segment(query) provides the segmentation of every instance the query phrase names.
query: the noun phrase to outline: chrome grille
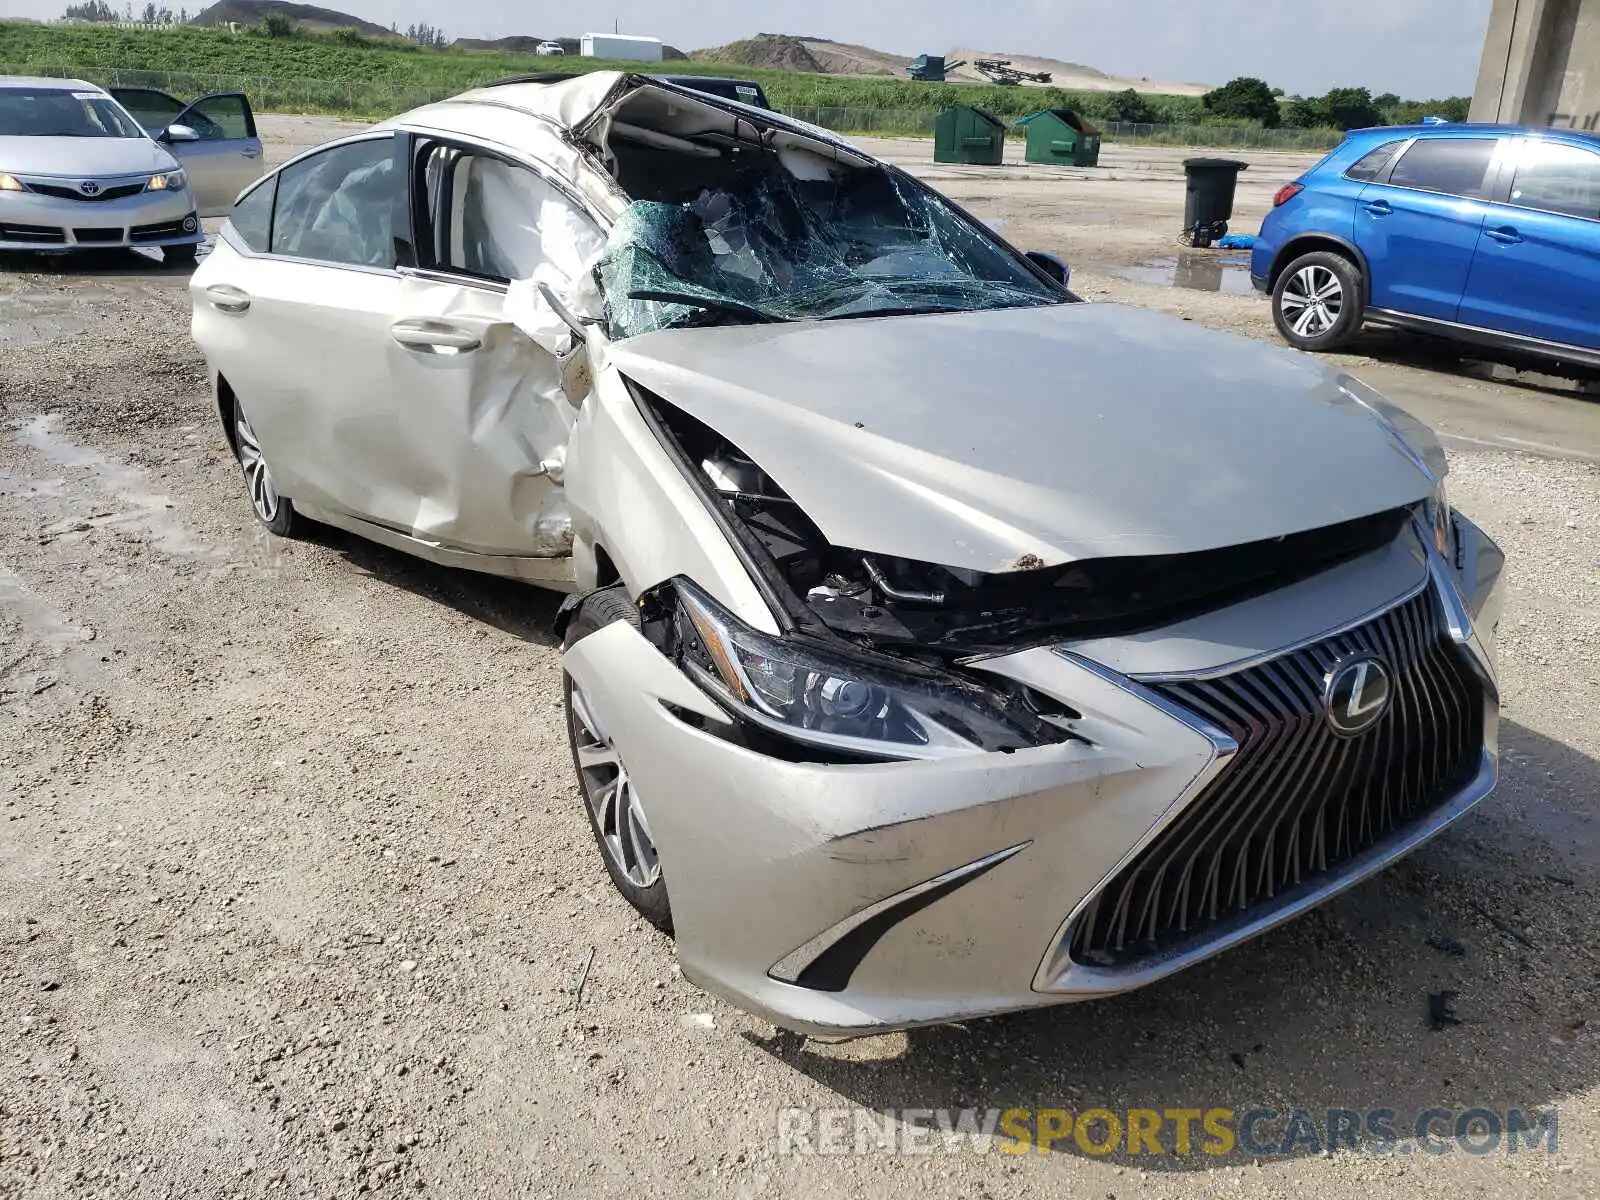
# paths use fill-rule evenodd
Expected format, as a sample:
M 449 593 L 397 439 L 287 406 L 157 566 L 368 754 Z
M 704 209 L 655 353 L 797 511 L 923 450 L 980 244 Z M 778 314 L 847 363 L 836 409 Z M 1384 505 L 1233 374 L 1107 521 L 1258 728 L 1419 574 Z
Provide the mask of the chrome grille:
M 76 186 L 51 185 L 35 182 L 26 183 L 28 190 L 39 194 L 88 203 L 100 202 L 125 198 L 143 192 L 146 186 L 144 181 L 134 183 L 105 185 L 96 193 L 92 195 L 85 194 Z
M 1337 873 L 1341 864 L 1441 805 L 1470 781 L 1480 764 L 1484 727 L 1483 686 L 1445 629 L 1431 588 L 1362 626 L 1261 664 L 1215 679 L 1153 685 L 1154 690 L 1231 734 L 1239 750 L 1217 776 L 1138 856 L 1105 886 L 1074 923 L 1068 942 L 1074 962 L 1121 966 L 1151 956 L 1318 876 Z M 1356 737 L 1339 737 L 1325 718 L 1323 692 L 1327 675 L 1341 660 L 1360 654 L 1376 655 L 1391 669 L 1393 688 L 1388 708 L 1374 726 Z

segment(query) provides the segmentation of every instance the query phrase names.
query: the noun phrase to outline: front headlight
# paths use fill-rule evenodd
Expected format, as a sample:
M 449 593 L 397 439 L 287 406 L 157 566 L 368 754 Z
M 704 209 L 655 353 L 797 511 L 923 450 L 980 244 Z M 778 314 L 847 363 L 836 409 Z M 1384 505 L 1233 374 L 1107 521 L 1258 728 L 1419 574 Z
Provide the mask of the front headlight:
M 22 183 L 11 174 L 0 172 L 0 192 L 22 192 L 27 190 Z
M 180 191 L 186 186 L 186 175 L 181 169 L 152 175 L 149 179 L 145 191 Z
M 1446 561 L 1457 565 L 1457 548 L 1453 515 L 1448 499 L 1445 482 L 1441 479 L 1437 483 L 1432 494 L 1424 503 L 1424 511 L 1433 544 Z
M 904 677 L 749 629 L 687 582 L 677 582 L 674 640 L 685 669 L 737 716 L 773 735 L 872 758 L 929 758 L 1017 749 L 1043 741 L 1059 741 L 1068 736 L 1063 729 L 1042 729 L 1005 698 L 969 681 L 931 673 L 929 678 Z

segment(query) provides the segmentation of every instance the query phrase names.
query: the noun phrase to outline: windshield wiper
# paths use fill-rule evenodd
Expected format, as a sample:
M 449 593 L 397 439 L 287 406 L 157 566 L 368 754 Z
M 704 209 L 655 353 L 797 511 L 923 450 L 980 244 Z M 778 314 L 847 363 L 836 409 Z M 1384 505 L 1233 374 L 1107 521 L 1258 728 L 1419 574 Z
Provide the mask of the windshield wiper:
M 777 323 L 781 318 L 755 307 L 735 300 L 702 296 L 665 290 L 642 289 L 627 293 L 629 299 L 681 305 L 712 312 L 722 312 L 745 317 L 759 323 Z

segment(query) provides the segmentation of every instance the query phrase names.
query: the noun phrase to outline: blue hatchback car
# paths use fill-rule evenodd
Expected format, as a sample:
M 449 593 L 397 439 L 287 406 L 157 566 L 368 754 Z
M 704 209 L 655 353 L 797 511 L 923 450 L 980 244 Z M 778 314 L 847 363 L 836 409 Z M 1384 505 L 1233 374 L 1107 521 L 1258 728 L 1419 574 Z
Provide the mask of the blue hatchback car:
M 1492 125 L 1452 124 L 1358 130 L 1307 173 L 1278 192 L 1254 249 L 1251 272 L 1255 287 L 1271 295 L 1275 325 L 1286 340 L 1303 350 L 1332 350 L 1349 342 L 1366 322 L 1401 327 L 1496 349 L 1600 368 L 1600 137 L 1572 131 Z

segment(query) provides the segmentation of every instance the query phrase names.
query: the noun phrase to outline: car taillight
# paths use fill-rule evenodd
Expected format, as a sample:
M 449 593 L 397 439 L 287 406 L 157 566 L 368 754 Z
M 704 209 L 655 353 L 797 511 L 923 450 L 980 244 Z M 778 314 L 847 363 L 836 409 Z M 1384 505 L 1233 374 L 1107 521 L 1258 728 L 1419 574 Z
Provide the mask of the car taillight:
M 1277 207 L 1284 204 L 1305 190 L 1302 184 L 1296 182 L 1285 185 L 1273 197 L 1273 206 Z

